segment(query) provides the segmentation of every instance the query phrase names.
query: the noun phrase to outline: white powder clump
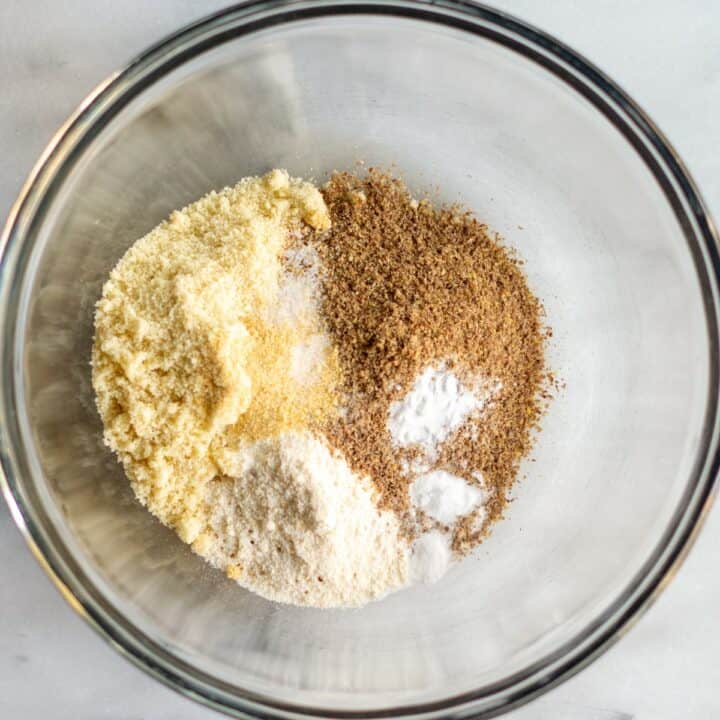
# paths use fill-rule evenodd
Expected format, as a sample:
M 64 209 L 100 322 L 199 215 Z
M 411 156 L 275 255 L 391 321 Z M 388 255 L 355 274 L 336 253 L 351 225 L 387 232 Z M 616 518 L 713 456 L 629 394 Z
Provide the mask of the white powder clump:
M 462 478 L 442 470 L 435 470 L 419 476 L 414 481 L 410 489 L 410 496 L 415 506 L 419 508 L 429 516 L 441 523 L 448 525 L 453 524 L 457 519 L 470 513 L 482 502 L 483 496 L 480 489 L 468 483 Z
M 462 386 L 456 375 L 443 364 L 437 367 L 428 367 L 416 379 L 409 393 L 401 400 L 395 402 L 390 406 L 388 426 L 393 442 L 399 447 L 418 446 L 430 457 L 434 456 L 439 445 L 455 430 L 460 426 L 471 413 L 482 408 L 486 399 L 481 395 L 475 394 Z
M 406 585 L 409 571 L 409 547 L 400 532 L 399 520 L 393 512 L 379 510 L 373 498 L 371 482 L 355 476 L 343 458 L 331 452 L 325 443 L 306 432 L 290 433 L 244 446 L 239 451 L 235 467 L 236 477 L 220 476 L 209 486 L 207 500 L 211 513 L 209 525 L 193 545 L 193 549 L 242 585 L 270 600 L 316 607 L 360 606 Z
M 445 534 L 437 530 L 433 530 L 424 534 L 417 539 L 413 545 L 410 561 L 410 579 L 412 583 L 434 583 L 442 577 L 450 566 L 452 559 L 449 540 Z

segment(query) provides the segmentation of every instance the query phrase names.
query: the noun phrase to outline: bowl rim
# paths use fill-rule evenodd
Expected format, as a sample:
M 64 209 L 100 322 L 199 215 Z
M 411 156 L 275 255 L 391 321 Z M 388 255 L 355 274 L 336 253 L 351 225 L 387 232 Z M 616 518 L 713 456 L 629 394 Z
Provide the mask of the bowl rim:
M 11 209 L 0 239 L 0 328 L 3 344 L 0 390 L 0 486 L 14 520 L 39 563 L 74 610 L 125 657 L 173 689 L 212 708 L 232 714 L 262 718 L 372 718 L 405 716 L 490 718 L 529 701 L 577 673 L 621 637 L 668 585 L 693 543 L 714 499 L 720 466 L 719 377 L 720 254 L 717 229 L 689 173 L 671 145 L 640 107 L 599 69 L 555 38 L 505 13 L 465 0 L 290 0 L 284 3 L 259 0 L 226 8 L 189 25 L 146 50 L 96 88 L 52 137 L 30 174 Z M 32 233 L 63 177 L 105 122 L 166 73 L 211 48 L 257 31 L 304 20 L 367 14 L 421 20 L 465 31 L 500 44 L 542 67 L 590 101 L 626 138 L 659 183 L 685 234 L 702 289 L 710 351 L 709 364 L 710 387 L 700 453 L 681 502 L 655 550 L 622 593 L 595 621 L 536 663 L 495 684 L 429 703 L 366 711 L 347 711 L 294 705 L 246 691 L 198 672 L 136 629 L 104 599 L 72 557 L 63 557 L 62 544 L 28 499 L 21 478 L 29 473 L 14 406 L 15 387 L 21 371 L 14 354 L 16 333 L 14 314 L 22 278 L 14 271 L 25 268 Z

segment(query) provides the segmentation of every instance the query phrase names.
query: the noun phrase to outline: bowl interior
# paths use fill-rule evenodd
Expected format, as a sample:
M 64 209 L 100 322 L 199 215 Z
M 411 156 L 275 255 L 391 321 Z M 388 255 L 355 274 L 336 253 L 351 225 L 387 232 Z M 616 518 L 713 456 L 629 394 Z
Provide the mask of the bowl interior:
M 351 15 L 286 23 L 225 41 L 151 80 L 78 152 L 35 230 L 35 244 L 24 279 L 18 355 L 22 377 L 20 413 L 34 474 L 24 480 L 64 547 L 86 576 L 90 595 L 122 615 L 137 631 L 232 694 L 238 689 L 302 707 L 366 710 L 432 702 L 500 682 L 526 669 L 592 626 L 634 580 L 673 521 L 697 461 L 709 389 L 709 343 L 698 273 L 683 230 L 657 181 L 625 136 L 587 100 L 543 67 L 492 40 L 419 20 Z M 435 585 L 416 587 L 356 611 L 318 611 L 274 605 L 241 589 L 207 566 L 135 502 L 119 465 L 103 446 L 88 374 L 93 307 L 108 272 L 131 244 L 178 207 L 247 175 L 278 167 L 323 181 L 331 170 L 352 168 L 357 161 L 388 168 L 395 164 L 415 191 L 466 204 L 517 249 L 554 330 L 549 363 L 566 385 L 553 402 L 506 519 L 476 553 Z

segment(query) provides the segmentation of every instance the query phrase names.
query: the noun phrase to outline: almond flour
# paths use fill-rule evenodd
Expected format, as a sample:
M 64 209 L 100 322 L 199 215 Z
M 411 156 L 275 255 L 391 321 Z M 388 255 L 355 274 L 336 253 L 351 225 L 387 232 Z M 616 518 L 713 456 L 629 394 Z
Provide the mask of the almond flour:
M 189 543 L 202 531 L 207 519 L 206 484 L 232 464 L 235 449 L 240 443 L 305 428 L 324 419 L 336 410 L 337 357 L 328 344 L 319 354 L 315 382 L 298 382 L 291 371 L 293 347 L 310 342 L 323 329 L 312 307 L 291 321 L 275 317 L 283 276 L 282 255 L 291 234 L 308 225 L 323 231 L 330 223 L 324 200 L 313 185 L 289 178 L 285 171 L 274 171 L 261 178 L 247 178 L 234 187 L 209 195 L 178 212 L 133 245 L 110 274 L 97 307 L 92 361 L 93 383 L 108 445 L 119 455 L 138 499 Z

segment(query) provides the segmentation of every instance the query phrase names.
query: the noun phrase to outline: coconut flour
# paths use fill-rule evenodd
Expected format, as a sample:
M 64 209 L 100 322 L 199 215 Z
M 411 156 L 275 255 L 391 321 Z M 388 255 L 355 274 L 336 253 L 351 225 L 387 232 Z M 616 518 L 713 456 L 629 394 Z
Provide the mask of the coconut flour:
M 390 511 L 378 511 L 371 481 L 355 476 L 342 458 L 329 450 L 325 443 L 308 433 L 292 433 L 250 444 L 239 449 L 235 477 L 220 477 L 208 485 L 206 499 L 211 511 L 211 521 L 205 533 L 196 540 L 194 547 L 199 553 L 242 585 L 272 600 L 318 607 L 359 606 L 401 587 L 407 583 L 409 555 L 407 543 L 401 539 L 398 517 Z

